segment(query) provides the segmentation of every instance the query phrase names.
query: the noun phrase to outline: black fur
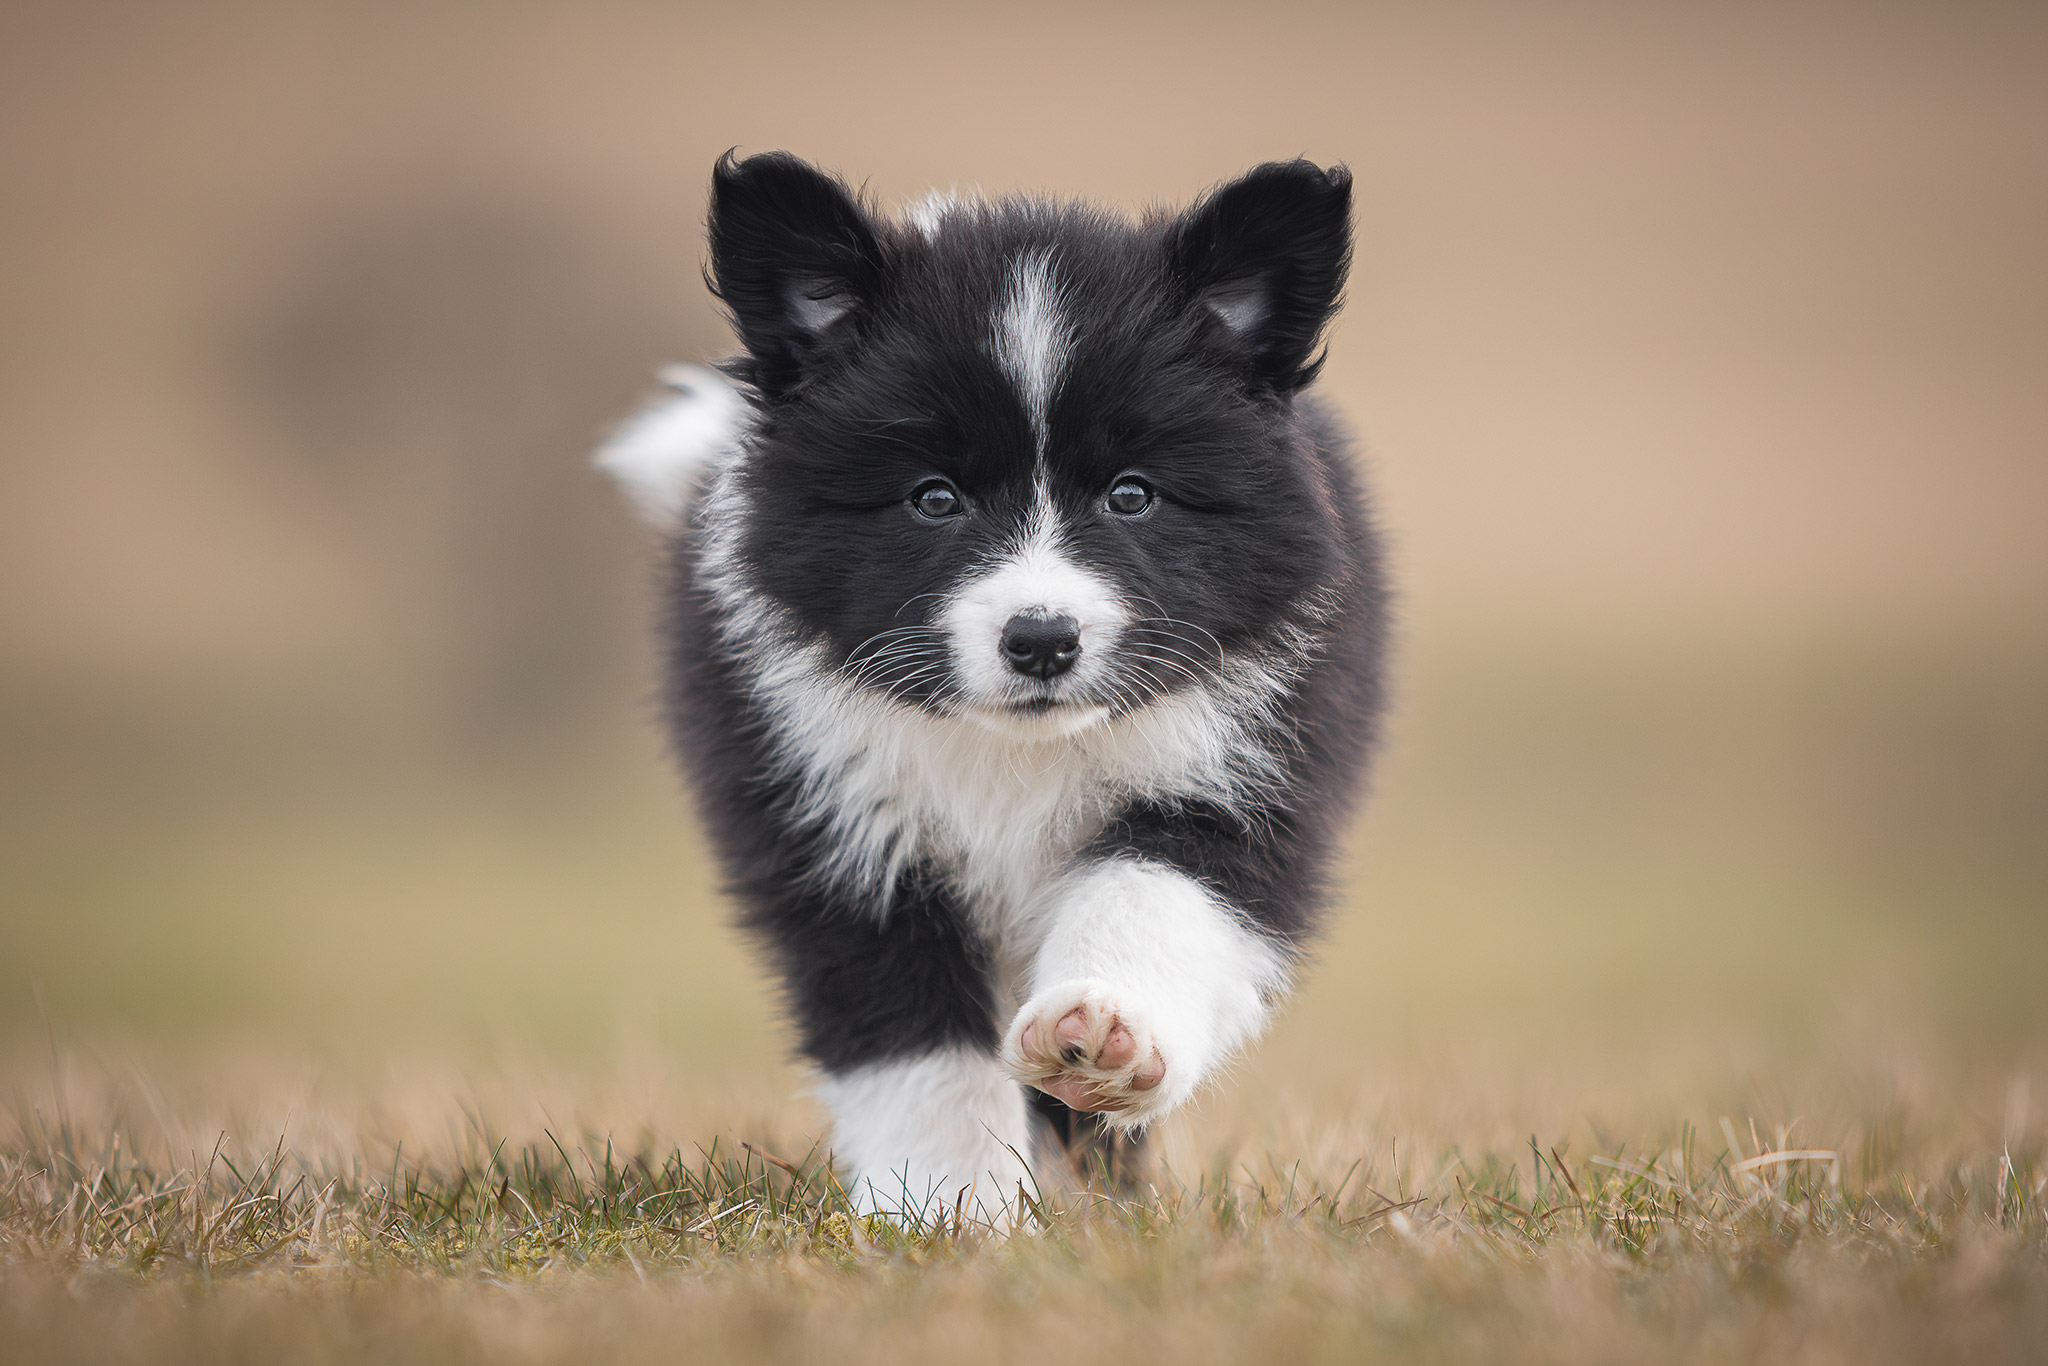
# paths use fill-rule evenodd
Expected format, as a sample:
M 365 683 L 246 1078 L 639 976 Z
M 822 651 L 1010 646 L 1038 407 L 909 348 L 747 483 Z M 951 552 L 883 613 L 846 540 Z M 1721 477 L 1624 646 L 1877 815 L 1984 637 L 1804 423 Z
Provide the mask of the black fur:
M 849 879 L 835 860 L 841 835 L 808 811 L 759 688 L 763 655 L 813 646 L 907 709 L 944 713 L 962 705 L 961 687 L 932 631 L 946 594 L 1012 539 L 1045 485 L 1064 530 L 1066 553 L 1144 607 L 1116 688 L 1089 695 L 1123 713 L 1212 680 L 1226 663 L 1260 662 L 1288 680 L 1282 698 L 1253 728 L 1283 770 L 1249 805 L 1156 794 L 1123 802 L 1085 843 L 1081 860 L 1141 857 L 1178 867 L 1211 888 L 1292 955 L 1312 935 L 1380 716 L 1385 607 L 1379 551 L 1345 441 L 1331 415 L 1304 391 L 1322 364 L 1315 348 L 1342 291 L 1350 250 L 1348 173 L 1295 161 L 1264 165 L 1182 213 L 1131 222 L 1083 207 L 1021 198 L 957 210 L 929 235 L 866 210 L 844 185 L 783 153 L 718 163 L 710 222 L 711 278 L 747 350 L 728 370 L 747 385 L 757 413 L 731 501 L 701 503 L 675 545 L 667 627 L 668 697 L 676 739 L 742 914 L 780 973 L 804 1053 L 830 1072 L 954 1043 L 992 1051 L 1003 1029 L 992 954 L 952 867 L 926 856 L 880 891 Z M 992 356 L 988 336 L 1017 262 L 1038 252 L 1054 263 L 1073 346 L 1046 418 L 1043 458 L 1019 387 Z M 1112 481 L 1135 471 L 1158 493 L 1142 517 L 1118 517 L 1101 506 Z M 911 510 L 912 493 L 936 477 L 959 491 L 967 511 L 937 523 Z M 767 634 L 735 635 L 734 583 L 774 614 Z M 1041 1096 L 1038 1110 L 1063 1138 L 1095 1129 Z M 722 581 L 702 561 L 714 533 L 736 548 Z M 742 506 L 744 526 L 711 525 Z M 872 642 L 910 639 L 893 657 Z

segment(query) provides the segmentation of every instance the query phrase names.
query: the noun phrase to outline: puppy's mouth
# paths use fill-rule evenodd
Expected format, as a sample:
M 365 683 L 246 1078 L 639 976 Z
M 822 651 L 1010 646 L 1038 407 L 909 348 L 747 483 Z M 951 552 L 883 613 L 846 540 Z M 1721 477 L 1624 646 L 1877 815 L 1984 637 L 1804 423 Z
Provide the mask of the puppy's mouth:
M 990 730 L 1015 740 L 1038 741 L 1055 740 L 1087 730 L 1108 719 L 1110 712 L 1106 705 L 1084 698 L 1040 695 L 1026 698 L 986 702 L 967 708 L 965 714 Z

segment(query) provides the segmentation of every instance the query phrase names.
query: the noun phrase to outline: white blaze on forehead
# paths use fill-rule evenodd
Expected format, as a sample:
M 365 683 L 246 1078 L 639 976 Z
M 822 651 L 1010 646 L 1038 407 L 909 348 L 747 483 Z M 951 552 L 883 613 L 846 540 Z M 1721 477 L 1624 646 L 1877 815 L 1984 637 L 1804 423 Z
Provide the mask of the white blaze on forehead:
M 1058 388 L 1072 342 L 1071 332 L 1064 315 L 1049 250 L 1022 255 L 1012 264 L 1010 288 L 994 319 L 994 353 L 1023 398 L 1039 450 L 1043 454 L 1049 405 Z

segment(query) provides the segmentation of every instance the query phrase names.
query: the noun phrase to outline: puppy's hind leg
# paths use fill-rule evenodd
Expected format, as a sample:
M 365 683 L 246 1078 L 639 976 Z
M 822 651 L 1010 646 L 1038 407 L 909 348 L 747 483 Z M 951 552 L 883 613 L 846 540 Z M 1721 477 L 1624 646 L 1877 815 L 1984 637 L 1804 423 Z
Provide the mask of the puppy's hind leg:
M 1146 1189 L 1151 1171 L 1150 1148 L 1146 1131 L 1111 1129 L 1101 1115 L 1072 1109 L 1057 1098 L 1035 1088 L 1023 1088 L 1034 1122 L 1035 1136 L 1034 1166 L 1045 1178 L 1057 1172 L 1071 1188 L 1103 1190 L 1122 1198 L 1136 1197 Z

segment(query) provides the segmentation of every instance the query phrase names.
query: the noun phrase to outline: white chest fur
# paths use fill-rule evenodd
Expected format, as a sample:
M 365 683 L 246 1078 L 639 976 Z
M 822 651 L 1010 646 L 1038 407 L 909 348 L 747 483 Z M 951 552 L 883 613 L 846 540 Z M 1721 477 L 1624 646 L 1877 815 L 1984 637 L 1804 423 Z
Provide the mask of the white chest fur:
M 976 715 L 935 715 L 855 685 L 834 671 L 820 646 L 770 645 L 771 633 L 753 633 L 747 671 L 766 717 L 778 775 L 791 785 L 796 820 L 826 828 L 831 852 L 820 875 L 869 899 L 877 913 L 886 915 L 890 890 L 905 869 L 923 863 L 949 877 L 1003 961 L 1031 952 L 1042 894 L 1124 803 L 1202 801 L 1237 807 L 1270 780 L 1276 761 L 1250 734 L 1244 690 L 1265 688 L 1231 679 L 1164 697 L 1145 707 L 1062 735 L 1056 728 L 1014 726 Z

